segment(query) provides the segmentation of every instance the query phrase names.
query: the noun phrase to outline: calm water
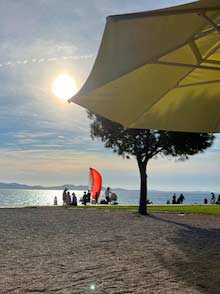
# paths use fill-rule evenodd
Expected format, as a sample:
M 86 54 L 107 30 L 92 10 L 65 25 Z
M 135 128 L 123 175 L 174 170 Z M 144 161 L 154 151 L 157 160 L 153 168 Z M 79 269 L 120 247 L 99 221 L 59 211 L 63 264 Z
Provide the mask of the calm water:
M 58 205 L 62 205 L 62 190 L 30 190 L 0 189 L 0 207 L 13 206 L 19 207 L 20 206 L 48 206 L 53 205 L 53 200 L 56 195 L 58 199 Z M 115 191 L 119 197 L 118 201 L 120 205 L 137 205 L 139 201 L 139 191 Z M 196 204 L 194 203 L 202 204 L 205 197 L 210 199 L 210 193 L 200 192 L 184 192 L 185 199 L 184 204 Z M 172 198 L 173 192 L 149 191 L 149 199 L 155 204 L 165 204 L 167 200 Z M 74 191 L 79 201 L 82 196 L 84 191 Z M 176 196 L 180 195 L 177 191 Z M 101 198 L 105 198 L 102 195 Z

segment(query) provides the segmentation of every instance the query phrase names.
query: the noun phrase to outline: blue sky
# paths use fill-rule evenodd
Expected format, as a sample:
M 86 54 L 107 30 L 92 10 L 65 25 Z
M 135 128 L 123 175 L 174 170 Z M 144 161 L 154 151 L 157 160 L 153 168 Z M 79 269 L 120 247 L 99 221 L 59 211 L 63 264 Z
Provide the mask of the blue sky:
M 112 0 L 40 0 L 36 1 L 24 0 L 15 1 L 11 0 L 1 0 L 0 5 L 0 81 L 1 85 L 0 106 L 0 182 L 17 182 L 30 184 L 54 185 L 67 183 L 82 184 L 88 184 L 88 168 L 92 166 L 100 170 L 103 175 L 104 184 L 114 187 L 139 188 L 139 175 L 135 160 L 124 160 L 112 154 L 111 150 L 105 150 L 101 143 L 90 139 L 89 130 L 89 122 L 85 110 L 75 105 L 62 102 L 52 94 L 52 83 L 60 74 L 67 73 L 75 79 L 79 89 L 90 72 L 99 47 L 107 15 L 152 9 L 185 3 L 188 1 Z M 214 146 L 203 154 L 195 156 L 186 162 L 177 162 L 173 160 L 164 158 L 151 161 L 149 165 L 149 185 L 150 189 L 173 190 L 207 190 L 220 191 L 219 171 L 220 151 L 220 141 L 218 137 Z

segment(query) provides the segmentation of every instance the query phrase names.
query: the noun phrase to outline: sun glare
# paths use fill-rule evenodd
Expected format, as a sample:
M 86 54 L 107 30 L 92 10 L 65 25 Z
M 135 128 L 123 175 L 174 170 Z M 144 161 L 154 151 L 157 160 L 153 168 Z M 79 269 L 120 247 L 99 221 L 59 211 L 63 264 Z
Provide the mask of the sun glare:
M 66 100 L 72 97 L 76 94 L 77 90 L 77 86 L 75 80 L 68 75 L 64 74 L 59 76 L 54 80 L 52 88 L 54 94 L 59 98 L 63 100 Z

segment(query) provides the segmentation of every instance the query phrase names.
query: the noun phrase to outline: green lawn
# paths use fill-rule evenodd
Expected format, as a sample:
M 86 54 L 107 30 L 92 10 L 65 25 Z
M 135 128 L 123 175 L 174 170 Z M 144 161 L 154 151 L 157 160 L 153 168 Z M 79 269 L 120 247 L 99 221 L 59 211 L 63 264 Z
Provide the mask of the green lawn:
M 183 213 L 194 213 L 207 214 L 220 215 L 220 205 L 152 205 L 148 206 L 148 211 L 151 212 L 164 212 Z M 77 209 L 102 209 L 119 210 L 134 211 L 138 211 L 138 206 L 125 206 L 99 205 L 88 205 L 84 206 L 78 206 Z M 69 207 L 70 209 L 74 209 L 74 207 Z
M 209 214 L 220 215 L 220 205 L 163 205 L 161 206 L 151 206 L 147 209 L 150 211 L 171 212 L 182 213 L 192 213 Z

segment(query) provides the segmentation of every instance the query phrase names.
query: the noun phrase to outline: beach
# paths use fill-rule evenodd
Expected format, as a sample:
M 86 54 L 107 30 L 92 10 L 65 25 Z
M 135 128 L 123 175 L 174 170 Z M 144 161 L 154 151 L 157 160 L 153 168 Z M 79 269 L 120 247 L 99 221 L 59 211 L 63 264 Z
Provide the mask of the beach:
M 167 213 L 155 213 L 145 217 L 133 212 L 103 209 L 70 209 L 56 207 L 58 208 L 36 208 L 0 209 L 0 262 L 1 266 L 0 275 L 0 285 L 1 293 L 102 293 L 108 294 L 117 293 L 220 293 L 220 217 L 216 216 Z

